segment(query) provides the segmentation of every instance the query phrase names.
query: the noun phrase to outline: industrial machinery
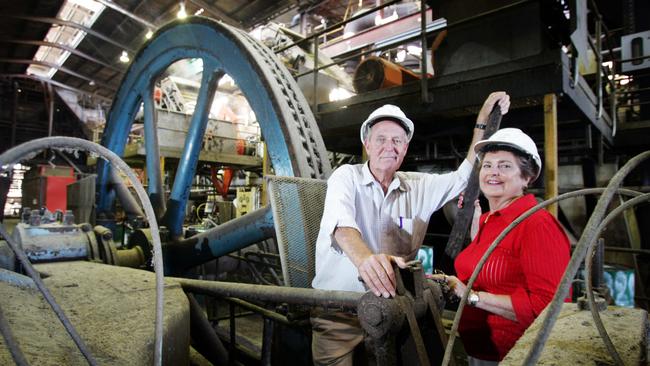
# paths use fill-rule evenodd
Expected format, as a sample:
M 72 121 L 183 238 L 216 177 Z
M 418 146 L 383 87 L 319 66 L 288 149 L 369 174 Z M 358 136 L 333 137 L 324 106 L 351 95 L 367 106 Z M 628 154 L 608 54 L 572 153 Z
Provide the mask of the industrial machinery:
M 202 309 L 201 296 L 224 298 L 232 304 L 263 315 L 264 324 L 260 364 L 308 362 L 308 312 L 314 309 L 356 311 L 369 337 L 368 347 L 379 365 L 448 363 L 465 297 L 461 303 L 448 341 L 440 316 L 444 297 L 440 285 L 426 279 L 418 262 L 399 272 L 397 298 L 387 300 L 367 294 L 307 289 L 313 266 L 313 248 L 326 179 L 331 169 L 323 141 L 312 114 L 294 80 L 269 49 L 234 27 L 197 17 L 163 26 L 137 55 L 117 92 L 102 140 L 103 149 L 57 138 L 26 143 L 0 156 L 1 167 L 43 148 L 86 148 L 103 155 L 97 166 L 97 227 L 71 224 L 69 215 L 63 215 L 61 222 L 43 223 L 41 213 L 30 211 L 12 238 L 2 229 L 8 245 L 0 247 L 4 270 L 0 271 L 0 299 L 0 323 L 6 346 L 0 350 L 2 364 L 25 359 L 42 364 L 187 364 L 192 357 L 205 358 L 218 365 L 248 356 L 236 348 L 235 313 L 230 311 L 228 336 L 220 338 Z M 246 96 L 259 121 L 274 174 L 285 178 L 268 180 L 276 191 L 271 205 L 196 234 L 184 229 L 185 211 L 208 118 L 208 110 L 220 78 L 226 74 L 233 78 Z M 154 83 L 159 74 L 172 63 L 183 58 L 200 58 L 203 63 L 202 83 L 169 198 L 165 193 L 161 179 Z M 125 207 L 128 196 L 115 181 L 115 169 L 123 170 L 123 164 L 105 151 L 123 155 L 130 127 L 141 105 L 143 106 L 148 196 L 145 200 L 142 185 L 134 184 L 149 224 L 138 228 L 130 238 L 128 248 L 118 248 L 110 241 L 115 218 L 113 207 L 116 195 Z M 542 203 L 535 210 L 570 196 L 602 193 L 602 197 L 576 249 L 567 273 L 544 321 L 532 352 L 524 355 L 526 362 L 536 363 L 560 310 L 570 284 L 594 239 L 610 217 L 650 199 L 647 193 L 626 192 L 635 197 L 603 220 L 606 208 L 628 171 L 650 157 L 649 151 L 633 159 L 612 179 L 609 188 L 567 194 Z M 258 254 L 259 262 L 282 270 L 282 287 L 265 285 L 199 280 L 196 267 L 270 238 L 277 239 L 278 255 Z M 60 326 L 34 288 L 41 290 L 76 345 L 60 333 Z M 18 302 L 45 321 L 22 317 Z M 54 334 L 47 343 L 27 331 L 31 327 L 44 334 Z M 127 268 L 121 266 L 153 268 L 157 273 Z M 612 341 L 606 346 L 611 355 L 618 355 Z M 48 348 L 47 357 L 39 356 L 40 347 Z M 607 332 L 598 327 L 599 336 L 608 340 Z M 595 300 L 590 296 L 589 306 L 593 313 Z M 229 351 L 222 343 L 222 338 L 229 339 Z M 301 348 L 295 352 L 285 352 L 291 346 Z M 16 271 L 23 268 L 31 279 Z M 297 270 L 301 287 L 292 273 Z M 11 254 L 18 256 L 19 266 Z M 302 337 L 303 343 L 292 343 Z

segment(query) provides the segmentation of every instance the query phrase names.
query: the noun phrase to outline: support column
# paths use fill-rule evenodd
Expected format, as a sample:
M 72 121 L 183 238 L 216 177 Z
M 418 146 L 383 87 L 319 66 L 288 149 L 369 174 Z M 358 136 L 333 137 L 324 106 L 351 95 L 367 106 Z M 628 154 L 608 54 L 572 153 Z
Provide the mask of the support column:
M 549 199 L 558 195 L 558 163 L 557 140 L 557 98 L 555 94 L 546 94 L 544 97 L 544 158 L 545 199 Z M 556 203 L 547 207 L 547 210 L 556 217 L 558 216 L 558 208 Z

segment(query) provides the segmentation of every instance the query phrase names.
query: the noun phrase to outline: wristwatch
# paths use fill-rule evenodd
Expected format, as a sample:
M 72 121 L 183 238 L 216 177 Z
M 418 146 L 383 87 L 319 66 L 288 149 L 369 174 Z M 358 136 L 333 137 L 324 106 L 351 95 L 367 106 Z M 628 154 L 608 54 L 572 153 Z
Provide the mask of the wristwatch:
M 480 299 L 478 292 L 474 291 L 475 290 L 470 290 L 470 293 L 468 297 L 468 303 L 469 305 L 474 307 L 479 303 Z

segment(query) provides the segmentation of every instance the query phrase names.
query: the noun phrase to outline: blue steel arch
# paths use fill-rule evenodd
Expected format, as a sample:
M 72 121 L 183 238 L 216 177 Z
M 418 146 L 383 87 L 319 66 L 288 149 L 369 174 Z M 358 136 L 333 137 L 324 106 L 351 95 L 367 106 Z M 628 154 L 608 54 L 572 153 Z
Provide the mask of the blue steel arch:
M 276 175 L 327 178 L 331 170 L 323 141 L 314 118 L 304 97 L 290 74 L 270 50 L 239 29 L 203 17 L 192 17 L 182 21 L 173 22 L 158 30 L 156 34 L 138 53 L 124 78 L 113 102 L 102 140 L 102 144 L 119 155 L 123 154 L 129 131 L 140 105 L 144 102 L 145 120 L 145 141 L 147 153 L 147 168 L 156 171 L 158 152 L 155 117 L 152 98 L 153 82 L 173 63 L 184 58 L 200 58 L 203 62 L 204 68 L 201 88 L 172 191 L 165 209 L 163 203 L 157 208 L 164 212 L 161 224 L 167 226 L 172 237 L 179 238 L 182 232 L 185 205 L 196 166 L 212 100 L 220 77 L 225 73 L 232 77 L 246 97 L 257 118 L 268 149 L 269 157 Z M 108 187 L 110 168 L 101 160 L 98 166 L 98 214 L 111 212 L 115 193 Z M 155 197 L 161 197 L 161 185 L 156 174 L 150 174 L 149 194 L 156 207 Z

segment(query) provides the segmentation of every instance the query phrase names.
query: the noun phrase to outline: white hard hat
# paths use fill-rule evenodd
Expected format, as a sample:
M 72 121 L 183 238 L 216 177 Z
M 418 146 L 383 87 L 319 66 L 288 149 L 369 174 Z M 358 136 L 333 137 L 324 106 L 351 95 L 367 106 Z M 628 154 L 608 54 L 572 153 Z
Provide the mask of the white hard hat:
M 362 143 L 366 140 L 370 128 L 377 122 L 384 120 L 391 120 L 399 123 L 405 129 L 407 137 L 407 141 L 410 141 L 413 135 L 414 129 L 414 124 L 404 113 L 398 106 L 387 104 L 373 111 L 363 123 L 360 130 L 360 135 Z
M 532 157 L 538 168 L 536 176 L 531 180 L 533 181 L 538 178 L 542 168 L 542 163 L 535 143 L 531 138 L 519 129 L 515 128 L 505 128 L 497 131 L 490 138 L 477 142 L 474 146 L 474 150 L 478 155 L 485 146 L 494 144 L 499 145 L 505 145 L 510 146 Z

